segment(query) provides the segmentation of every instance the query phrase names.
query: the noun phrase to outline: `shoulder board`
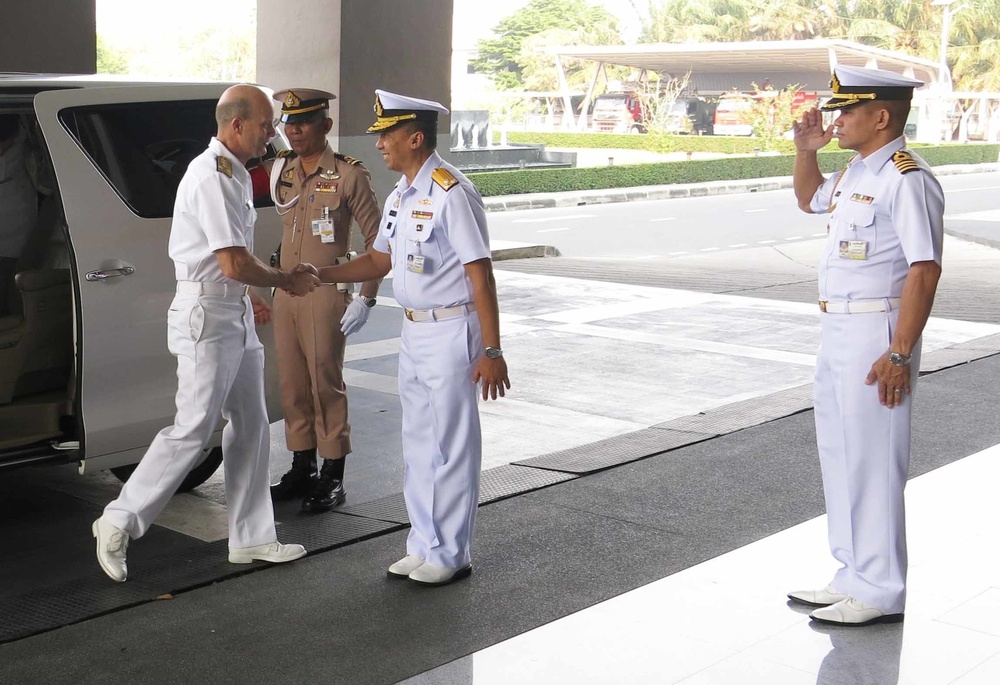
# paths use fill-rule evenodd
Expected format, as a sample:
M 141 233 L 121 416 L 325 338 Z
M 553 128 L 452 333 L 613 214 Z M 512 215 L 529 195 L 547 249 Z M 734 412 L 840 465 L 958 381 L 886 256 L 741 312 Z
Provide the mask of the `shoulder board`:
M 233 173 L 232 164 L 229 158 L 221 155 L 217 157 L 217 171 L 232 179 Z
M 277 151 L 276 158 L 284 158 L 293 159 L 297 156 L 293 149 L 285 149 Z
M 335 153 L 335 157 L 351 165 L 357 165 L 361 164 L 361 161 L 355 158 L 339 153 Z
M 432 180 L 446 191 L 448 191 L 460 183 L 458 180 L 453 174 L 443 167 L 438 167 L 432 173 Z
M 900 150 L 893 154 L 892 160 L 896 168 L 902 174 L 904 174 L 921 169 L 919 165 L 913 158 L 909 152 L 904 150 Z

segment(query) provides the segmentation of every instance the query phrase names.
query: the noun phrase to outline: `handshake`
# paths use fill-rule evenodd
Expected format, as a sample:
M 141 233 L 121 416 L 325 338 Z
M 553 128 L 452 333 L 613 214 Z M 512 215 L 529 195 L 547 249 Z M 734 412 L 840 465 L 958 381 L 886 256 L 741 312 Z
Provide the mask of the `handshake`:
M 317 268 L 311 264 L 305 263 L 300 263 L 289 271 L 284 273 L 284 277 L 281 289 L 292 296 L 304 296 L 310 293 L 317 287 L 322 285 Z

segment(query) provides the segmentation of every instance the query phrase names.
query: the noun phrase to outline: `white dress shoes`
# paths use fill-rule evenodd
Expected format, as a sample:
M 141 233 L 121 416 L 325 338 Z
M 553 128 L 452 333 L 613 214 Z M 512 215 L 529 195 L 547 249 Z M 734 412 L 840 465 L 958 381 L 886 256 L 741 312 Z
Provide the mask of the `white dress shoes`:
M 113 580 L 117 582 L 124 582 L 127 578 L 126 552 L 129 541 L 129 534 L 99 518 L 92 524 L 92 533 L 96 540 L 96 556 L 103 571 Z
M 820 590 L 808 590 L 794 591 L 787 594 L 788 598 L 798 603 L 815 607 L 826 607 L 850 598 L 847 594 L 840 593 L 831 586 L 827 586 Z
M 424 560 L 414 555 L 407 554 L 404 558 L 392 564 L 387 571 L 390 576 L 401 578 L 406 578 L 415 570 L 419 567 L 424 564 Z
M 810 613 L 810 618 L 823 623 L 844 626 L 857 627 L 881 623 L 897 623 L 903 621 L 904 616 L 902 613 L 888 614 L 859 600 L 849 597 L 844 600 L 830 606 L 816 609 Z
M 256 560 L 264 561 L 272 563 L 281 563 L 293 561 L 306 556 L 307 552 L 303 546 L 298 544 L 282 544 L 278 541 L 247 548 L 229 548 L 229 562 L 236 564 L 249 564 Z
M 472 571 L 472 567 L 471 563 L 459 568 L 447 568 L 424 562 L 410 573 L 408 577 L 410 580 L 426 586 L 438 586 L 445 585 L 462 578 L 469 576 Z

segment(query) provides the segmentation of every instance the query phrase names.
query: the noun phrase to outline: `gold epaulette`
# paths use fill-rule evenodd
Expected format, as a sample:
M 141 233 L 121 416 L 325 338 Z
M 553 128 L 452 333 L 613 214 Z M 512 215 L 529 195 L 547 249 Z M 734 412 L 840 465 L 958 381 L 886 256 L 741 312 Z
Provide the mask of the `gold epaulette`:
M 446 191 L 448 191 L 460 183 L 458 180 L 453 174 L 443 167 L 438 167 L 432 173 L 432 180 Z
M 285 149 L 277 151 L 276 158 L 286 158 L 290 160 L 295 158 L 296 154 L 294 150 L 290 149 Z
M 335 157 L 351 165 L 357 165 L 361 164 L 361 160 L 339 153 L 335 153 Z
M 221 155 L 217 157 L 217 171 L 232 179 L 233 173 L 232 164 L 229 158 Z
M 892 160 L 897 169 L 902 175 L 920 169 L 919 164 L 913 158 L 908 151 L 900 150 L 893 155 Z

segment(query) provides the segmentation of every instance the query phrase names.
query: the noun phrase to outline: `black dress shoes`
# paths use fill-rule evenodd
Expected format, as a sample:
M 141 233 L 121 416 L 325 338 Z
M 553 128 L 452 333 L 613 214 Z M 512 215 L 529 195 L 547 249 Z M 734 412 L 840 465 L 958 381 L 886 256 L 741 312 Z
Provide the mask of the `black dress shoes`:
M 309 493 L 302 502 L 302 510 L 308 512 L 322 512 L 329 511 L 346 499 L 346 492 L 341 478 L 343 465 L 333 460 L 324 460 L 319 476 Z

